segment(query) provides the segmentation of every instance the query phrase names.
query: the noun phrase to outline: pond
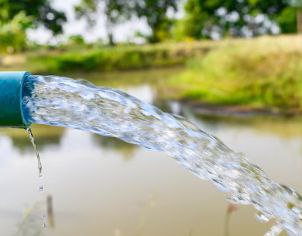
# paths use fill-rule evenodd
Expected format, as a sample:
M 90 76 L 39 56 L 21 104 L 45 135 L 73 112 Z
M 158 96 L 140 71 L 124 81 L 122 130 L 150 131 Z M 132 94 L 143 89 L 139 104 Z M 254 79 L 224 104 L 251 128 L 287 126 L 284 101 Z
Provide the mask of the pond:
M 157 235 L 170 236 L 217 235 L 263 235 L 273 223 L 261 223 L 256 220 L 254 208 L 240 206 L 236 209 L 227 203 L 224 195 L 209 183 L 201 180 L 191 174 L 165 154 L 148 150 L 111 138 L 105 138 L 93 134 L 75 130 L 51 127 L 34 126 L 33 130 L 43 163 L 44 172 L 43 183 L 45 188 L 42 193 L 38 191 L 39 183 L 37 165 L 30 141 L 23 130 L 2 129 L 0 135 L 0 152 L 1 156 L 0 169 L 1 176 L 0 181 L 1 192 L 0 211 L 0 235 L 86 235 L 95 236 L 99 235 L 126 236 L 142 235 L 151 236 Z M 302 192 L 302 124 L 299 118 L 285 119 L 269 117 L 245 118 L 220 118 L 199 116 L 189 109 L 175 102 L 158 99 L 160 80 L 178 73 L 179 69 L 170 69 L 157 71 L 102 74 L 95 73 L 88 76 L 92 81 L 102 85 L 117 87 L 147 102 L 160 106 L 163 110 L 182 115 L 199 124 L 202 129 L 218 137 L 232 149 L 245 153 L 250 161 L 262 167 L 272 179 Z M 48 227 L 41 232 L 42 221 L 47 221 Z M 82 75 L 72 75 L 76 77 L 85 77 Z M 102 77 L 101 81 L 95 80 Z

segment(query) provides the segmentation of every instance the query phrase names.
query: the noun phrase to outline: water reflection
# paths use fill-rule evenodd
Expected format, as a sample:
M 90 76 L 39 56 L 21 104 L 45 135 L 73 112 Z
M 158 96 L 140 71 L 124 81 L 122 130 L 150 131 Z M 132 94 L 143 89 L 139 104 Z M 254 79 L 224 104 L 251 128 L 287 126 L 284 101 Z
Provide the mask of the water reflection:
M 53 199 L 52 195 L 49 194 L 47 197 L 46 201 L 47 205 L 47 211 L 48 227 L 50 228 L 54 228 L 55 226 L 54 214 L 53 205 Z
M 12 143 L 15 148 L 19 150 L 21 154 L 26 153 L 24 152 L 32 151 L 32 147 L 30 142 L 29 141 L 26 137 L 17 137 L 11 136 Z M 44 148 L 48 148 L 49 146 L 53 146 L 54 148 L 57 146 L 59 146 L 62 136 L 62 135 L 58 136 L 53 136 L 49 137 L 37 138 L 38 142 L 39 149 L 43 150 Z
M 132 144 L 127 143 L 116 138 L 108 137 L 104 137 L 94 134 L 93 136 L 93 140 L 95 144 L 100 146 L 103 150 L 109 150 L 107 151 L 114 150 L 120 153 L 124 160 L 127 161 L 132 159 L 136 150 L 138 147 Z
M 224 234 L 222 235 L 227 236 L 231 236 L 230 231 L 230 223 L 231 215 L 238 210 L 238 206 L 237 206 L 233 204 L 229 204 L 226 211 L 225 218 Z
M 16 233 L 13 235 L 18 236 L 36 236 L 43 235 L 44 227 L 43 229 L 41 219 L 41 215 L 43 212 L 43 207 L 44 205 L 42 201 L 38 201 L 40 202 L 35 202 L 32 206 L 26 209 L 25 210 L 23 214 L 23 218 L 21 222 L 18 224 Z
M 48 225 L 47 223 L 48 230 L 54 229 L 55 223 L 54 219 L 53 202 L 53 198 L 51 194 L 47 195 L 45 202 L 43 199 L 38 201 L 34 202 L 32 206 L 26 208 L 23 212 L 23 214 L 21 222 L 17 224 L 17 229 L 15 233 L 12 235 L 17 236 L 34 236 L 45 235 L 46 229 L 47 228 L 42 227 L 43 221 L 44 220 L 40 217 L 45 213 L 43 212 L 45 208 L 47 209 L 47 213 Z
M 259 135 L 264 134 L 269 134 L 277 136 L 281 138 L 287 139 L 292 138 L 300 138 L 302 131 L 302 119 L 299 117 L 285 118 L 279 117 L 265 117 L 261 116 L 249 117 L 218 117 L 208 116 L 196 115 L 197 119 L 208 125 L 209 128 L 221 127 L 224 126 L 233 127 L 236 129 L 244 129 L 247 127 L 252 127 L 255 132 L 259 132 Z M 190 114 L 193 114 L 192 110 Z
M 45 147 L 46 149 L 51 147 L 55 148 L 59 146 L 62 138 L 64 134 L 64 128 L 56 127 L 51 127 L 45 126 L 35 125 L 34 124 L 33 129 L 35 132 L 35 136 L 38 147 L 39 145 L 39 150 L 43 150 Z M 7 136 L 11 138 L 12 144 L 20 153 L 20 154 L 24 154 L 27 152 L 32 152 L 32 145 L 25 130 L 21 129 L 0 129 L 0 136 Z

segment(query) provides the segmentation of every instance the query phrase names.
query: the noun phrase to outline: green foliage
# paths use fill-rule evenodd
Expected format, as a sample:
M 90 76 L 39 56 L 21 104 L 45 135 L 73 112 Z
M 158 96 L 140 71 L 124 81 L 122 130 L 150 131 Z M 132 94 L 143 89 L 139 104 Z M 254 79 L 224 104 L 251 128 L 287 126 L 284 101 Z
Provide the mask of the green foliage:
M 79 35 L 72 35 L 70 36 L 69 37 L 67 43 L 67 45 L 74 46 L 81 45 L 79 46 L 84 45 L 85 45 L 85 38 L 84 40 L 83 36 Z
M 172 21 L 167 16 L 167 11 L 170 9 L 176 12 L 177 8 L 177 0 L 146 0 L 142 1 L 136 1 L 135 10 L 136 15 L 140 18 L 145 18 L 148 24 L 152 31 L 152 34 L 147 38 L 149 42 L 154 43 L 161 41 L 167 38 L 171 29 Z
M 64 13 L 55 9 L 51 7 L 49 0 L 0 0 L 0 22 L 8 23 L 17 15 L 21 12 L 24 12 L 25 15 L 31 18 L 34 24 L 34 25 L 43 24 L 46 28 L 50 30 L 55 34 L 61 33 L 63 29 L 62 26 L 66 21 L 66 18 Z
M 183 64 L 193 56 L 205 54 L 209 49 L 209 45 L 206 43 L 196 43 L 191 45 L 179 44 L 161 44 L 146 46 L 132 46 L 100 47 L 93 48 L 81 47 L 73 47 L 62 49 L 67 52 L 48 50 L 39 53 L 29 54 L 27 60 L 30 61 L 30 67 L 31 71 L 42 73 L 43 72 L 54 73 L 70 71 L 104 71 L 127 70 L 173 66 Z
M 27 41 L 26 38 L 25 30 L 30 27 L 31 27 L 32 22 L 31 18 L 27 17 L 23 12 L 18 13 L 20 14 L 15 15 L 13 19 L 9 22 L 8 23 L 4 23 L 0 21 L 0 50 L 3 51 L 9 52 L 20 51 L 24 49 L 25 49 Z
M 177 24 L 176 36 L 190 37 L 198 39 L 203 38 L 215 38 L 227 36 L 244 37 L 249 36 L 256 36 L 266 34 L 273 34 L 278 33 L 277 26 L 278 24 L 280 27 L 282 32 L 293 32 L 295 25 L 295 20 L 292 16 L 292 11 L 288 1 L 270 0 L 244 0 L 240 1 L 234 0 L 187 0 L 185 7 L 186 16 Z M 286 19 L 286 16 L 290 16 L 291 17 Z
M 227 42 L 213 50 L 203 58 L 194 59 L 190 62 L 187 71 L 178 77 L 171 80 L 169 84 L 177 92 L 172 95 L 178 99 L 195 100 L 204 103 L 226 105 L 243 105 L 255 108 L 288 109 L 302 109 L 302 51 L 298 37 L 281 37 L 277 39 L 267 38 L 262 38 L 245 41 L 235 41 Z M 252 48 L 253 53 L 249 50 Z
M 182 37 L 191 37 L 197 39 L 203 38 L 204 37 L 203 33 L 203 29 L 205 25 L 205 23 L 208 17 L 208 13 L 204 12 L 202 8 L 203 7 L 199 4 L 199 0 L 188 0 L 185 5 L 185 8 L 186 16 L 178 22 L 175 30 L 177 39 L 182 39 Z
M 297 31 L 296 22 L 296 9 L 292 8 L 293 7 L 290 7 L 286 8 L 275 18 L 279 25 L 282 30 L 283 33 L 294 33 Z

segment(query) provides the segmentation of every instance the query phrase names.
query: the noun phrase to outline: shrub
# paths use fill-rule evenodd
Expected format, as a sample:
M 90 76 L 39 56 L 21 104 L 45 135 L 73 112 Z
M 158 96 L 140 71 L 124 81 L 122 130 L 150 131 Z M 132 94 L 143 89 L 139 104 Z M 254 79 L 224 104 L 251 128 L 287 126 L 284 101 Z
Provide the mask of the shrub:
M 302 108 L 302 52 L 299 37 L 280 37 L 274 38 L 265 37 L 252 40 L 240 40 L 226 41 L 219 47 L 213 50 L 205 57 L 191 60 L 186 71 L 178 77 L 171 80 L 169 84 L 179 90 L 178 98 L 193 100 L 215 104 L 248 105 L 254 107 L 268 107 L 281 109 L 292 108 Z

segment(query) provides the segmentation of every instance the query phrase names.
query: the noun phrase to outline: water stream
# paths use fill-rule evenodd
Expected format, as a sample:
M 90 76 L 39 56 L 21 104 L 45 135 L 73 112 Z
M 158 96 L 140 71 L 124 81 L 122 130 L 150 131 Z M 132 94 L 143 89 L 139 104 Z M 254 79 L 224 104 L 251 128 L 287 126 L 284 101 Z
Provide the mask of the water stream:
M 43 191 L 44 193 L 43 173 L 43 169 L 40 155 L 38 151 L 36 143 L 31 128 L 26 128 L 26 131 L 28 135 L 32 145 L 35 152 L 36 157 L 37 159 L 39 178 L 39 184 L 38 189 L 41 194 L 40 195 L 40 196 L 42 200 L 44 196 Z M 42 215 L 42 228 L 46 228 L 46 216 L 45 211 Z
M 38 165 L 39 177 L 40 178 L 44 177 L 43 176 L 42 169 L 42 165 L 40 155 L 37 149 L 37 148 L 33 134 L 31 128 L 26 128 L 26 132 L 27 132 L 32 145 L 36 155 Z M 41 191 L 43 191 L 43 186 L 40 186 L 39 189 Z
M 32 76 L 31 81 L 26 81 L 29 93 L 24 99 L 23 103 L 25 112 L 32 123 L 68 127 L 88 131 L 102 135 L 116 137 L 130 143 L 137 144 L 146 148 L 165 152 L 178 161 L 181 165 L 200 178 L 211 181 L 218 189 L 226 193 L 230 201 L 238 204 L 253 205 L 260 213 L 257 217 L 264 222 L 274 218 L 277 223 L 267 235 L 277 235 L 282 228 L 290 235 L 301 235 L 302 229 L 302 198 L 297 192 L 273 181 L 257 166 L 250 163 L 243 154 L 234 152 L 215 137 L 204 132 L 197 126 L 181 117 L 175 117 L 118 90 L 102 87 L 97 87 L 85 81 L 76 81 L 66 78 L 51 76 Z

